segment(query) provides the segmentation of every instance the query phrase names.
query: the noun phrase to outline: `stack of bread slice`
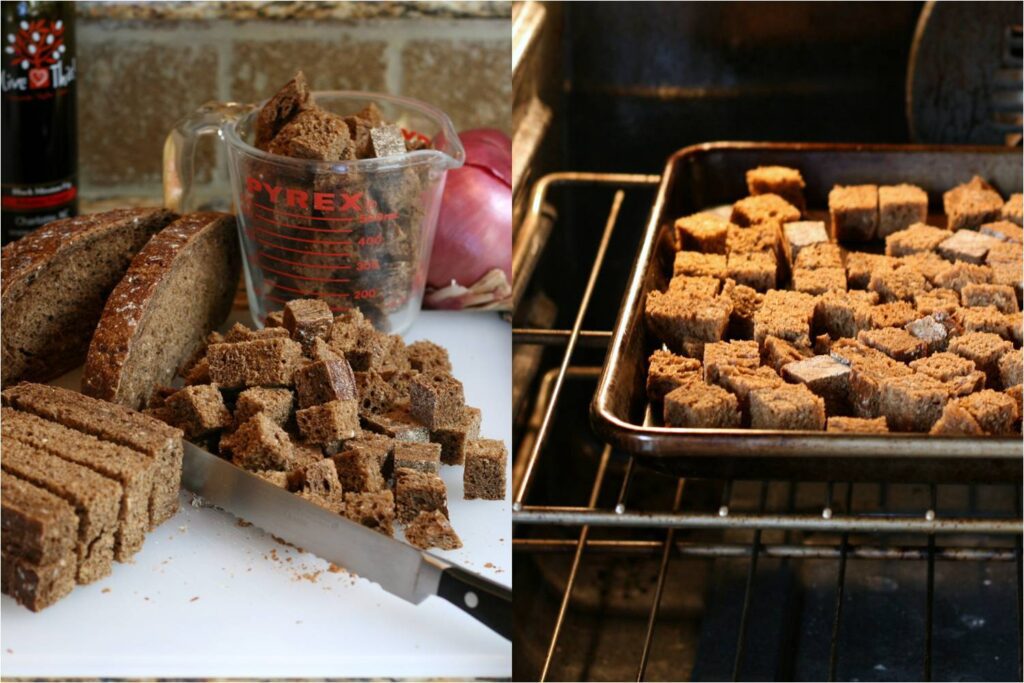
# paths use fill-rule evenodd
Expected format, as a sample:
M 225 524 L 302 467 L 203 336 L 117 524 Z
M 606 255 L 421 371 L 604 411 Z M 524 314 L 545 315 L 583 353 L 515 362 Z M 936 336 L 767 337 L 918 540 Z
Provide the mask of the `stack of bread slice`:
M 110 574 L 113 560 L 126 562 L 142 547 L 146 532 L 171 517 L 177 511 L 183 450 L 181 431 L 133 410 L 53 386 L 25 383 L 4 390 L 0 412 L 3 450 L 2 469 L 2 543 L 2 591 L 36 612 L 66 596 L 77 583 L 90 583 Z

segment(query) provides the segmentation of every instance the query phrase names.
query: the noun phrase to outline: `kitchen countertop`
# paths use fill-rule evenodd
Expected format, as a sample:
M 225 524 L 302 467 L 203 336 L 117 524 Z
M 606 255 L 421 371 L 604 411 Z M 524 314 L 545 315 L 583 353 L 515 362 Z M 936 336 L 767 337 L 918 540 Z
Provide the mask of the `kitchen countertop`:
M 183 491 L 181 512 L 148 535 L 144 548 L 127 564 L 115 564 L 112 575 L 87 586 L 77 586 L 70 595 L 41 613 L 32 613 L 2 595 L 2 675 L 8 677 L 185 677 L 506 678 L 511 676 L 511 644 L 441 598 L 429 598 L 418 607 L 404 602 L 364 578 L 354 576 L 312 555 L 276 541 L 267 534 L 221 510 L 193 505 L 192 495 Z M 456 375 L 464 384 L 467 403 L 483 409 L 482 435 L 511 443 L 511 328 L 495 314 L 424 311 L 405 336 L 406 340 L 429 339 L 448 347 Z M 448 486 L 451 521 L 465 544 L 461 550 L 437 553 L 445 559 L 511 587 L 511 530 L 509 497 L 500 502 L 462 499 L 462 467 L 442 467 L 442 475 Z M 77 370 L 57 382 L 77 388 Z

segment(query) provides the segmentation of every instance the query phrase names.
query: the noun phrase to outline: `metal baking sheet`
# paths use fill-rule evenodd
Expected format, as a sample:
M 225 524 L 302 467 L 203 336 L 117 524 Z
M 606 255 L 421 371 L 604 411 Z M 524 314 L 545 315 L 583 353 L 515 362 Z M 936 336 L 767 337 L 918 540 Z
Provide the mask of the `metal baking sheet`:
M 761 164 L 799 167 L 807 184 L 805 192 L 811 212 L 826 209 L 828 191 L 836 184 L 917 184 L 929 193 L 929 213 L 942 215 L 942 193 L 976 174 L 988 179 L 1004 196 L 1022 189 L 1022 150 L 992 147 L 785 143 L 723 143 L 704 144 L 681 149 L 668 159 L 617 320 L 609 351 L 590 412 L 594 429 L 613 446 L 639 456 L 641 463 L 676 475 L 702 477 L 938 482 L 943 481 L 1020 481 L 1024 454 L 1021 437 L 937 437 L 921 434 L 863 435 L 779 430 L 665 428 L 644 420 L 648 405 L 645 388 L 646 360 L 659 343 L 647 335 L 642 314 L 647 291 L 665 284 L 672 262 L 671 232 L 674 218 L 734 202 L 746 195 L 745 171 Z

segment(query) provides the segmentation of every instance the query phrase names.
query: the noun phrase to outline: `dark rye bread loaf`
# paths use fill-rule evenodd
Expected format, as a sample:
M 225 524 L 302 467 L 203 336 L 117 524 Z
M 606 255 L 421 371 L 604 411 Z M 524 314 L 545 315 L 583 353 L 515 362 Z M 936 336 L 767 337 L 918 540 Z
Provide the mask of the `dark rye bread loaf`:
M 24 383 L 6 389 L 0 396 L 3 405 L 39 416 L 68 427 L 140 452 L 154 462 L 155 467 L 153 487 L 149 508 L 151 528 L 167 520 L 177 511 L 183 453 L 182 432 L 156 419 L 119 405 L 91 398 L 70 390 L 48 385 Z
M 228 214 L 209 212 L 189 214 L 179 219 L 152 238 L 135 257 L 124 277 L 109 297 L 89 348 L 82 381 L 82 390 L 87 395 L 138 409 L 145 405 L 156 385 L 170 385 L 182 362 L 189 358 L 205 339 L 229 314 L 238 282 L 241 260 L 234 217 Z
M 0 431 L 4 440 L 14 439 L 90 469 L 119 483 L 123 490 L 114 550 L 117 561 L 126 561 L 141 548 L 149 525 L 149 503 L 152 492 L 155 463 L 142 454 L 115 444 L 102 441 L 94 437 L 33 415 L 10 408 L 0 408 Z
M 122 209 L 56 221 L 43 226 L 25 237 L 3 248 L 0 269 L 0 306 L 3 310 L 2 361 L 0 382 L 4 386 L 18 379 L 47 380 L 81 364 L 107 297 L 122 277 L 132 258 L 152 236 L 175 218 L 174 213 L 161 209 Z

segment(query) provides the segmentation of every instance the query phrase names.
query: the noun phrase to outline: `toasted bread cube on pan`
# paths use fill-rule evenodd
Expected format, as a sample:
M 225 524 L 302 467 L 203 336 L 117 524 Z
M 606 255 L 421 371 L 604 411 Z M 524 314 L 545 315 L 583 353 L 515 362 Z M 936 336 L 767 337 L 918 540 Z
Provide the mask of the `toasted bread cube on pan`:
M 707 254 L 726 254 L 726 247 L 729 222 L 723 217 L 710 213 L 699 213 L 677 219 L 674 224 L 675 244 L 677 250 L 690 249 Z
M 829 242 L 821 242 L 807 246 L 801 250 L 794 260 L 793 267 L 799 269 L 843 268 L 843 251 L 839 245 Z
M 706 344 L 704 348 L 703 362 L 704 368 L 704 380 L 710 383 L 717 383 L 722 368 L 738 367 L 757 368 L 760 364 L 760 351 L 757 343 L 753 341 L 725 341 Z
M 1023 193 L 1013 193 L 1007 200 L 1001 210 L 1001 217 L 1005 220 L 1013 223 L 1019 226 L 1024 226 L 1024 202 L 1022 202 Z
M 1001 386 L 1006 389 L 1016 385 L 1024 383 L 1024 351 L 1017 349 L 1006 353 L 998 360 L 998 366 L 1000 377 Z
M 780 373 L 784 365 L 807 358 L 811 355 L 810 349 L 803 347 L 798 347 L 789 342 L 774 336 L 767 336 L 763 343 L 763 360 L 765 365 Z
M 977 228 L 981 225 L 996 220 L 1000 217 L 1004 204 L 1000 196 L 989 184 L 976 175 L 971 180 L 944 193 L 943 203 L 949 229 L 958 230 L 964 228 Z
M 794 263 L 801 250 L 812 245 L 822 243 L 828 243 L 829 238 L 825 223 L 821 221 L 798 221 L 785 224 L 783 228 L 785 251 L 790 264 Z
M 927 375 L 914 373 L 906 376 L 885 378 L 882 382 L 879 411 L 887 420 L 890 429 L 899 432 L 928 432 L 939 419 L 949 398 L 947 389 L 943 383 Z
M 999 241 L 1021 244 L 1024 240 L 1024 231 L 1019 224 L 1007 220 L 1003 220 L 981 225 L 979 233 L 1001 240 Z
M 832 236 L 839 241 L 865 242 L 873 240 L 878 233 L 878 187 L 874 185 L 837 186 L 830 191 L 828 199 Z
M 868 289 L 878 293 L 881 300 L 885 302 L 900 300 L 912 300 L 916 294 L 930 289 L 930 285 L 924 276 L 920 271 L 913 267 L 901 267 L 895 270 L 883 269 L 872 275 L 868 285 Z
M 793 290 L 814 295 L 818 295 L 835 290 L 846 290 L 847 283 L 845 270 L 841 267 L 835 268 L 801 269 L 794 270 L 792 277 L 792 286 Z
M 1015 430 L 1015 423 L 1020 417 L 1017 405 L 1013 398 L 1002 392 L 987 389 L 982 391 L 957 399 L 958 404 L 970 413 L 987 434 L 998 435 L 1012 434 Z
M 727 276 L 738 284 L 747 286 L 757 291 L 763 292 L 776 287 L 778 266 L 774 255 L 770 253 L 730 253 L 727 262 Z
M 878 206 L 879 212 L 878 237 L 883 238 L 916 223 L 923 223 L 927 218 L 928 200 L 927 193 L 919 187 L 907 184 L 891 186 L 879 186 L 878 191 Z
M 666 426 L 685 428 L 721 428 L 738 427 L 740 423 L 740 415 L 736 396 L 722 388 L 714 385 L 707 385 L 696 379 L 673 390 L 665 396 L 663 416 Z
M 907 227 L 885 235 L 885 253 L 890 256 L 896 257 L 925 252 L 931 252 L 937 249 L 940 244 L 953 235 L 952 231 L 930 226 L 922 222 L 917 222 Z
M 762 166 L 746 171 L 746 180 L 749 194 L 753 196 L 768 194 L 773 194 L 777 195 L 802 212 L 806 210 L 806 202 L 804 196 L 805 183 L 799 170 L 781 166 Z
M 903 329 L 895 327 L 887 327 L 873 330 L 864 330 L 858 333 L 857 339 L 868 346 L 881 351 L 891 358 L 901 362 L 908 362 L 922 357 L 927 354 L 928 348 L 927 343 Z
M 918 312 L 925 316 L 940 312 L 950 315 L 960 306 L 960 294 L 954 290 L 941 288 L 936 288 L 931 290 L 915 293 L 913 300 Z
M 868 286 L 871 276 L 876 272 L 882 269 L 894 269 L 897 263 L 893 257 L 883 255 L 851 251 L 846 254 L 845 265 L 847 276 L 848 287 L 852 289 L 864 289 Z
M 651 401 L 661 401 L 667 393 L 695 377 L 699 378 L 701 374 L 701 361 L 693 358 L 688 358 L 660 349 L 653 352 L 649 359 L 647 378 L 647 395 Z
M 824 399 L 829 413 L 835 413 L 843 410 L 848 400 L 850 385 L 850 367 L 827 355 L 820 355 L 785 364 L 782 369 L 782 376 L 788 381 L 805 385 L 814 393 Z
M 1012 343 L 995 334 L 983 332 L 968 332 L 949 341 L 948 350 L 953 353 L 974 362 L 978 369 L 985 372 L 990 381 L 994 382 L 998 380 L 999 373 L 998 362 L 1004 353 L 1012 351 L 1013 347 Z
M 855 313 L 861 307 L 872 306 L 878 302 L 878 295 L 874 292 L 870 292 L 858 290 L 845 291 L 841 290 L 832 290 L 825 293 L 817 299 L 814 316 L 815 326 L 820 329 L 825 329 L 832 338 L 855 337 L 859 328 L 856 324 Z
M 963 261 L 979 265 L 984 264 L 987 253 L 994 245 L 999 244 L 1002 240 L 973 230 L 963 229 L 958 231 L 938 245 L 937 250 L 940 255 L 951 261 Z
M 988 284 L 975 284 L 971 283 L 964 286 L 960 291 L 963 305 L 969 307 L 976 307 L 993 306 L 1003 313 L 1010 314 L 1020 311 L 1015 290 L 1008 285 Z
M 673 275 L 678 276 L 703 277 L 711 277 L 723 280 L 726 275 L 726 256 L 718 254 L 707 254 L 691 251 L 678 251 L 675 256 L 673 270 Z
M 802 384 L 784 384 L 775 387 L 758 389 L 752 392 L 749 398 L 751 427 L 756 429 L 805 430 L 824 430 L 826 421 L 825 401 Z
M 800 219 L 801 213 L 799 209 L 778 195 L 769 193 L 747 197 L 734 203 L 730 221 L 736 225 L 743 227 L 773 223 L 780 226 Z

